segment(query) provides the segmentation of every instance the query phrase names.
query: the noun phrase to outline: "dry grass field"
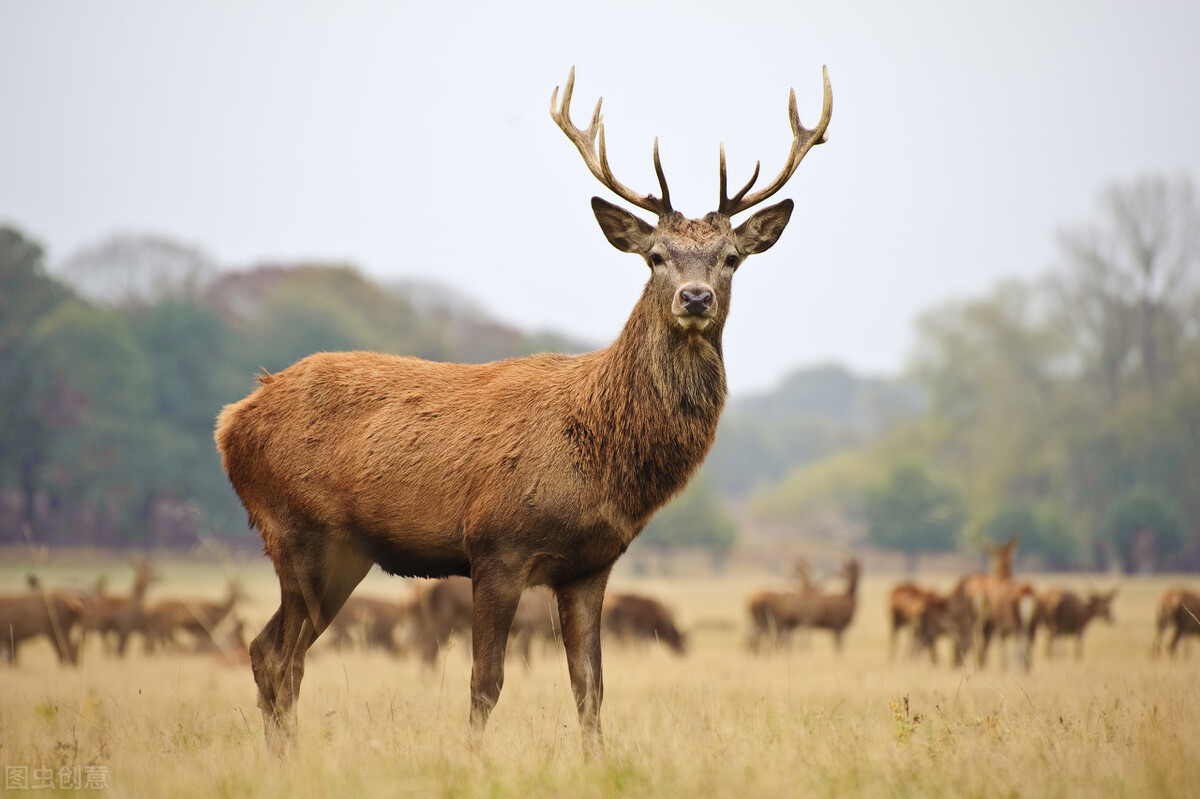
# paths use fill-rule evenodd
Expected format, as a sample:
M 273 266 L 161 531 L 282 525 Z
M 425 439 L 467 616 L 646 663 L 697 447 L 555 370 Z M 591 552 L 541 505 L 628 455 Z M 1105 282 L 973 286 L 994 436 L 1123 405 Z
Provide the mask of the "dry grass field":
M 83 770 L 110 795 L 140 797 L 584 796 L 1152 797 L 1200 795 L 1200 656 L 1151 660 L 1153 606 L 1166 584 L 1198 580 L 1123 580 L 1115 606 L 1116 623 L 1090 628 L 1083 661 L 1064 654 L 1047 663 L 1039 645 L 1032 673 L 991 664 L 984 672 L 911 662 L 888 665 L 884 597 L 894 578 L 868 574 L 861 589 L 859 613 L 841 658 L 834 657 L 828 636 L 817 634 L 791 652 L 756 657 L 743 651 L 745 595 L 779 581 L 745 575 L 644 580 L 618 575 L 612 586 L 657 595 L 675 609 L 690 632 L 691 653 L 680 659 L 661 648 L 605 649 L 606 692 L 603 713 L 608 752 L 603 762 L 585 762 L 562 653 L 542 653 L 528 667 L 512 662 L 481 753 L 469 750 L 467 732 L 469 663 L 462 647 L 453 648 L 432 667 L 382 654 L 335 651 L 318 643 L 310 657 L 299 706 L 300 734 L 295 752 L 283 763 L 267 754 L 249 666 L 223 666 L 212 655 L 144 655 L 139 640 L 126 660 L 107 657 L 93 641 L 79 669 L 59 667 L 47 643 L 24 645 L 17 668 L 0 668 L 0 761 L 11 794 L 56 792 L 34 788 L 33 779 L 53 782 L 59 794 L 79 795 L 74 776 Z M 150 593 L 219 597 L 228 571 L 211 565 L 162 562 L 163 581 Z M 235 568 L 251 598 L 243 612 L 252 635 L 273 610 L 278 588 L 264 560 Z M 50 586 L 89 584 L 99 566 L 78 562 L 37 569 Z M 408 589 L 402 581 L 372 573 L 360 592 L 399 598 Z M 0 564 L 0 593 L 21 589 L 27 564 Z M 1111 578 L 1035 579 L 1038 585 L 1109 586 Z M 124 589 L 130 569 L 119 561 L 107 568 L 113 591 Z

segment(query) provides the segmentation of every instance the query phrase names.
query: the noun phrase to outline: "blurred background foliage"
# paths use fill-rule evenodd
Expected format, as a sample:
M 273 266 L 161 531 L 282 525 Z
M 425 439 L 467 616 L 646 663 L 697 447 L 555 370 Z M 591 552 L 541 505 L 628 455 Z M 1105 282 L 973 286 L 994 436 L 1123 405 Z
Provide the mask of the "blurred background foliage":
M 833 364 L 799 367 L 770 392 L 732 398 L 702 476 L 652 521 L 637 545 L 665 562 L 678 549 L 704 549 L 718 565 L 755 529 L 781 540 L 818 540 L 893 550 L 912 567 L 923 553 L 975 550 L 980 540 L 1022 535 L 1022 555 L 1049 569 L 1119 567 L 1136 572 L 1200 567 L 1200 213 L 1188 178 L 1144 178 L 1105 190 L 1094 221 L 1062 231 L 1059 263 L 1039 280 L 1005 280 L 983 296 L 952 299 L 915 319 L 915 345 L 903 374 L 869 378 Z M 315 350 L 369 349 L 441 360 L 479 362 L 544 350 L 577 352 L 597 346 L 550 333 L 526 333 L 496 322 L 471 302 L 433 283 L 381 285 L 348 264 L 265 264 L 237 271 L 221 268 L 200 249 L 154 236 L 118 236 L 68 258 L 51 274 L 42 246 L 22 230 L 0 226 L 0 542 L 121 547 L 190 547 L 207 536 L 256 549 L 258 542 L 220 468 L 212 440 L 212 424 L 221 406 L 250 392 L 257 370 L 277 371 Z

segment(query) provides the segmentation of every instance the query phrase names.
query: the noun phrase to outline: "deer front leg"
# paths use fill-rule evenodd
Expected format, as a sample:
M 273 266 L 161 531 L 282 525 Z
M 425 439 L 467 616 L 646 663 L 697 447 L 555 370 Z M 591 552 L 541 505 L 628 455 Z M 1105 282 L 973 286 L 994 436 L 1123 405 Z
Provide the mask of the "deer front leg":
M 569 674 L 581 725 L 585 758 L 604 757 L 604 746 L 599 712 L 603 696 L 600 630 L 601 624 L 601 610 L 610 567 L 597 574 L 557 588 L 562 634 Z
M 523 581 L 517 578 L 507 569 L 501 567 L 489 568 L 484 565 L 472 565 L 472 658 L 470 723 L 472 748 L 479 748 L 490 713 L 498 701 L 504 679 L 504 664 L 508 638 L 523 587 Z

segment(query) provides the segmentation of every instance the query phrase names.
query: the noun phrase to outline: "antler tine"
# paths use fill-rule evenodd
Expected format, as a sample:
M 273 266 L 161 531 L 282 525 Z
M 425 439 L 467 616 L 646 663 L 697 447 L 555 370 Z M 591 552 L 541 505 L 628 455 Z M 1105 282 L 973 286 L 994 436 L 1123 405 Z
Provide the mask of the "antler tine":
M 664 208 L 664 212 L 669 212 L 672 208 L 669 196 L 669 191 L 659 157 L 658 140 L 657 135 L 654 140 L 653 153 L 653 160 L 656 174 L 662 194 L 661 202 Z
M 753 175 L 748 183 L 732 198 L 726 197 L 725 159 L 722 145 L 721 152 L 720 197 L 718 212 L 730 217 L 758 204 L 775 194 L 787 183 L 810 148 L 827 140 L 826 135 L 832 112 L 832 92 L 827 67 L 823 67 L 823 104 L 821 116 L 815 128 L 807 130 L 799 120 L 794 89 L 789 92 L 789 118 L 793 134 L 793 141 L 788 159 L 780 173 L 769 185 L 751 194 L 746 194 L 757 180 L 759 168 L 757 164 Z
M 720 175 L 719 184 L 721 201 L 718 208 L 719 212 L 732 216 L 734 212 L 726 212 L 726 208 L 736 206 L 756 182 L 760 171 L 761 162 L 756 162 L 754 170 L 749 180 L 733 198 L 727 198 L 726 193 L 727 188 L 726 165 L 723 141 L 720 146 Z
M 575 71 L 573 66 L 564 87 L 562 105 L 558 105 L 558 86 L 553 90 L 551 101 L 551 117 L 577 148 L 592 174 L 604 185 L 620 197 L 633 205 L 661 216 L 672 211 L 666 181 L 658 158 L 657 138 L 655 142 L 654 155 L 655 169 L 663 195 L 662 199 L 649 195 L 640 195 L 622 184 L 614 176 L 608 162 L 605 144 L 604 128 L 601 113 L 602 97 L 598 100 L 587 130 L 581 130 L 570 120 L 570 103 L 573 92 Z

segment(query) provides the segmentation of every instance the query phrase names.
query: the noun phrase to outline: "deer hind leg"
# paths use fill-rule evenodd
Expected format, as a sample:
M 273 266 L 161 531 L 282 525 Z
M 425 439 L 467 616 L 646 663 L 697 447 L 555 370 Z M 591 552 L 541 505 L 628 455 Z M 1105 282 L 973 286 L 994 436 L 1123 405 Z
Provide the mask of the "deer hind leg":
M 295 736 L 296 726 L 295 704 L 303 674 L 306 652 L 319 635 L 324 631 L 373 563 L 331 536 L 324 530 L 308 530 L 301 547 L 286 549 L 274 558 L 280 583 L 281 599 L 279 608 L 249 647 L 252 671 L 259 691 L 258 705 L 262 713 L 268 747 L 278 756 L 283 756 Z M 297 534 L 292 541 L 303 538 Z
M 610 569 L 606 569 L 599 573 L 557 588 L 563 640 L 571 683 L 582 731 L 584 755 L 590 758 L 604 756 L 604 746 L 600 717 L 603 689 L 600 628 L 603 599 Z

